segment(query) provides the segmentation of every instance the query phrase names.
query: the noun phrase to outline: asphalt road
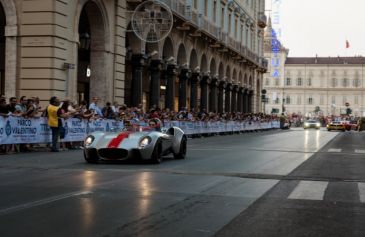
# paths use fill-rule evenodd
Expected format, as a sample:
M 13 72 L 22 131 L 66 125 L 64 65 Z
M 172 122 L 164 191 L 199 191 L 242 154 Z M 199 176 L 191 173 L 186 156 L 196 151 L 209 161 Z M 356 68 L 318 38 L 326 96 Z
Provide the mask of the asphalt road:
M 188 140 L 188 154 L 186 160 L 177 160 L 167 157 L 161 165 L 154 165 L 143 163 L 104 163 L 93 165 L 84 163 L 81 150 L 57 153 L 41 152 L 25 153 L 0 157 L 0 236 L 7 236 L 215 236 L 365 236 L 365 133 L 351 132 L 342 133 L 312 130 L 292 129 L 284 131 L 274 131 L 194 139 Z

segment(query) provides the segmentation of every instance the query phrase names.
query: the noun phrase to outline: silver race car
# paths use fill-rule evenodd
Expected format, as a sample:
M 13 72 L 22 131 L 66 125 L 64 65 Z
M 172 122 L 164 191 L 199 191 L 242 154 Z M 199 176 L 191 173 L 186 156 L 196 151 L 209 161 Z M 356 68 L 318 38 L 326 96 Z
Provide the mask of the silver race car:
M 161 130 L 159 129 L 148 127 L 137 127 L 139 128 L 125 129 L 119 132 L 93 132 L 86 137 L 84 141 L 84 158 L 89 163 L 96 163 L 100 160 L 123 160 L 135 158 L 140 158 L 143 160 L 149 160 L 155 163 L 160 163 L 162 160 L 162 156 L 172 153 L 175 159 L 184 159 L 186 155 L 187 145 L 187 137 L 181 129 L 177 127 L 173 127 Z

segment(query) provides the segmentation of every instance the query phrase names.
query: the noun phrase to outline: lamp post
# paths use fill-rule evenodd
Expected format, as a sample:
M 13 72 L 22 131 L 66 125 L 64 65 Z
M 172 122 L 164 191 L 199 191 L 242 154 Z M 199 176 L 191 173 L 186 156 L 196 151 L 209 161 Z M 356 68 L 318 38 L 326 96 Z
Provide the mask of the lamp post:
M 89 33 L 85 32 L 80 34 L 79 39 L 80 45 L 79 43 L 79 48 L 83 50 L 89 50 L 90 48 L 90 43 L 91 41 Z

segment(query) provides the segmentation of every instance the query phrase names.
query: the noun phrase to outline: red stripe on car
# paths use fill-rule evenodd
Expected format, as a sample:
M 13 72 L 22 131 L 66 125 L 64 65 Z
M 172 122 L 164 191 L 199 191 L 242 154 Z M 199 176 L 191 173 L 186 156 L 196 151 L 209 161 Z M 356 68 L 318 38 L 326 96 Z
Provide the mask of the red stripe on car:
M 126 132 L 119 134 L 117 137 L 112 139 L 108 145 L 108 148 L 118 148 L 120 143 L 126 138 L 128 138 L 130 134 L 130 132 Z

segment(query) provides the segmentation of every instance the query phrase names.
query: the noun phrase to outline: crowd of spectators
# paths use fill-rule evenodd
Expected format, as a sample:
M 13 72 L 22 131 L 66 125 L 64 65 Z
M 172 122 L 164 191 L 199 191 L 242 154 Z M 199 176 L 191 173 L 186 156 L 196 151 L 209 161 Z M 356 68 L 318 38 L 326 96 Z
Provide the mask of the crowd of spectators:
M 104 106 L 100 106 L 98 97 L 92 97 L 91 103 L 89 104 L 85 101 L 81 101 L 79 104 L 69 99 L 65 99 L 61 101 L 60 108 L 61 117 L 65 119 L 72 118 L 76 118 L 92 120 L 99 119 L 109 119 L 137 121 L 147 121 L 152 118 L 158 118 L 162 121 L 208 121 L 212 122 L 219 121 L 261 122 L 266 122 L 280 119 L 275 115 L 269 115 L 261 113 L 250 113 L 232 112 L 218 113 L 214 111 L 207 112 L 205 110 L 181 108 L 180 111 L 174 111 L 167 108 L 162 109 L 156 106 L 154 106 L 147 111 L 143 110 L 142 103 L 135 107 L 128 107 L 124 104 L 120 105 L 116 102 L 112 103 L 106 102 Z M 27 118 L 32 118 L 47 117 L 47 107 L 41 107 L 39 97 L 34 97 L 28 98 L 25 96 L 20 97 L 19 101 L 16 97 L 12 97 L 7 101 L 4 96 L 0 96 L 0 116 L 21 116 Z M 24 151 L 29 150 L 29 146 L 25 146 L 17 150 Z M 0 148 L 0 154 L 2 149 L 4 148 Z

